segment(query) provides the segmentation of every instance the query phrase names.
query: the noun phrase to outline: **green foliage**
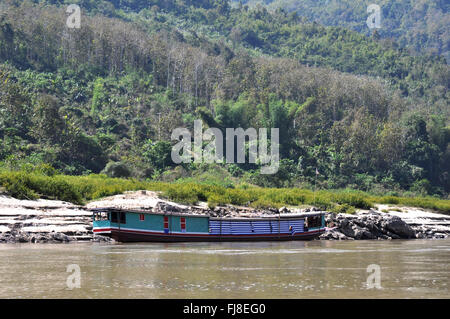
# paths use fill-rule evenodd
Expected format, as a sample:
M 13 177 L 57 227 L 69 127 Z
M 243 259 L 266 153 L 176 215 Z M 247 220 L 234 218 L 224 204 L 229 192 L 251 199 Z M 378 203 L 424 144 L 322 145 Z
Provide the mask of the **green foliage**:
M 289 189 L 263 188 L 251 187 L 235 189 L 204 184 L 180 182 L 174 183 L 146 182 L 130 179 L 110 178 L 105 175 L 73 176 L 57 175 L 48 176 L 41 173 L 37 170 L 32 172 L 0 170 L 0 186 L 5 187 L 7 193 L 15 197 L 23 199 L 48 198 L 61 200 L 81 204 L 86 201 L 122 193 L 126 191 L 144 190 L 161 191 L 162 195 L 176 202 L 188 204 L 195 204 L 200 201 L 207 202 L 210 207 L 222 206 L 228 204 L 249 206 L 259 208 L 311 205 L 336 212 L 353 213 L 355 208 L 367 209 L 373 207 L 373 203 L 388 204 L 393 204 L 431 209 L 445 213 L 450 213 L 450 201 L 427 197 L 376 197 L 363 192 L 335 191 L 327 191 L 313 192 L 309 190 L 295 188 Z
M 131 177 L 131 172 L 129 168 L 123 163 L 117 162 L 109 162 L 106 166 L 102 173 L 107 175 L 108 177 L 115 178 Z
M 340 194 L 336 194 L 335 201 L 340 204 L 347 204 L 354 207 L 362 209 L 369 209 L 373 207 L 373 203 L 368 200 L 369 199 L 364 198 L 365 196 L 359 193 L 338 193 Z
M 34 173 L 51 177 L 59 174 L 80 175 L 103 172 L 112 177 L 154 178 L 163 181 L 180 180 L 184 183 L 196 183 L 228 189 L 242 182 L 263 187 L 337 189 L 349 187 L 376 194 L 438 196 L 445 199 L 450 191 L 450 139 L 448 97 L 449 67 L 440 57 L 411 55 L 391 41 L 377 40 L 338 26 L 326 27 L 281 10 L 270 11 L 263 7 L 228 6 L 228 1 L 82 1 L 86 16 L 81 30 L 67 30 L 64 21 L 66 1 L 40 1 L 6 2 L 0 20 L 0 159 L 7 168 L 30 171 L 20 163 L 26 162 L 33 166 L 45 163 L 57 170 L 45 169 Z M 205 127 L 230 128 L 280 128 L 281 163 L 276 175 L 260 175 L 261 164 L 218 164 L 207 169 L 199 164 L 176 166 L 171 160 L 171 132 L 178 127 L 192 128 L 194 119 L 203 118 Z M 211 204 L 229 202 L 287 205 L 314 204 L 327 209 L 331 203 L 367 208 L 374 202 L 359 194 L 310 193 L 291 191 L 281 194 L 269 191 L 261 195 L 250 186 L 250 195 L 230 190 L 211 200 Z M 171 190 L 171 196 L 190 202 L 210 199 L 207 191 Z M 120 193 L 122 186 L 113 183 L 97 188 L 94 195 L 87 187 L 82 198 Z M 323 10 L 321 2 L 301 1 L 313 16 Z M 26 193 L 26 185 L 15 182 L 9 186 L 12 194 Z M 350 6 L 332 13 L 350 19 Z M 406 5 L 402 0 L 399 12 L 405 20 Z M 429 24 L 431 11 L 424 6 L 420 11 L 425 11 Z M 355 12 L 361 13 L 364 6 L 358 2 Z M 387 1 L 386 8 L 396 8 L 392 1 Z M 336 1 L 329 7 L 342 8 Z
M 392 204 L 399 204 L 400 202 L 400 198 L 393 196 L 386 196 L 384 197 L 383 198 L 383 202 L 381 203 Z
M 336 214 L 353 214 L 356 212 L 355 208 L 347 204 L 344 204 L 340 205 L 338 204 L 334 206 L 331 211 L 332 212 Z
M 94 83 L 93 95 L 92 100 L 91 112 L 91 116 L 95 115 L 101 107 L 102 105 L 105 101 L 106 96 L 104 87 L 103 80 L 102 78 L 98 78 Z
M 172 147 L 171 143 L 166 141 L 159 141 L 155 143 L 150 140 L 148 140 L 143 148 L 143 156 L 146 162 L 147 162 L 156 170 L 163 170 L 168 167 L 173 166 L 174 164 L 171 159 L 171 155 Z
M 23 182 L 16 178 L 15 178 L 2 182 L 8 194 L 14 198 L 31 200 L 39 198 L 38 197 L 34 191 L 27 187 L 25 186 Z
M 197 204 L 200 199 L 204 200 L 207 199 L 204 194 L 204 190 L 200 187 L 196 187 L 192 184 L 176 184 L 170 186 L 165 190 L 163 194 L 172 200 L 180 203 L 187 204 Z
M 67 182 L 63 176 L 53 176 L 53 177 L 35 174 L 30 174 L 22 172 L 2 172 L 0 176 L 0 183 L 5 186 L 7 192 L 16 197 L 23 199 L 36 199 L 38 196 L 46 198 L 58 199 L 79 204 L 83 203 L 81 195 L 74 185 Z
M 264 209 L 275 208 L 279 208 L 280 206 L 280 204 L 271 202 L 269 200 L 262 198 L 260 198 L 250 204 L 251 207 L 258 209 Z
M 410 189 L 412 191 L 422 196 L 425 196 L 430 194 L 431 192 L 431 186 L 430 182 L 426 179 L 422 179 L 422 180 L 414 182 Z
M 216 208 L 218 206 L 223 206 L 227 204 L 225 200 L 220 195 L 216 194 L 211 194 L 208 198 L 208 199 L 207 203 L 209 208 L 212 209 Z
M 420 53 L 443 54 L 448 60 L 450 53 L 445 45 L 448 41 L 448 36 L 443 32 L 436 31 L 445 29 L 445 24 L 449 17 L 448 6 L 446 7 L 445 1 L 429 1 L 413 2 L 406 0 L 389 0 L 378 3 L 382 10 L 382 28 L 376 31 L 377 38 L 395 38 L 398 44 Z M 339 25 L 371 36 L 371 30 L 367 29 L 366 20 L 368 16 L 367 7 L 372 2 L 364 0 L 344 0 L 336 1 L 314 0 L 245 0 L 241 2 L 253 5 L 257 3 L 268 4 L 269 10 L 283 9 L 289 12 L 296 12 L 299 16 L 304 17 L 311 21 L 315 21 L 323 25 L 332 26 Z M 237 3 L 241 0 L 232 0 Z

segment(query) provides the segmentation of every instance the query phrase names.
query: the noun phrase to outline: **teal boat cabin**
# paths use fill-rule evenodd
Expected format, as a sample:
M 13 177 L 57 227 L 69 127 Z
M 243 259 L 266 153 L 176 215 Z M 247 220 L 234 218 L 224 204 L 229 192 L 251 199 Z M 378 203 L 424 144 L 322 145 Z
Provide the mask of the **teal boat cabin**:
M 224 218 L 212 217 L 205 214 L 200 215 L 132 210 L 124 210 L 111 208 L 93 209 L 93 233 L 110 237 L 120 242 L 175 242 L 198 241 L 271 241 L 294 240 L 310 240 L 316 238 L 325 231 L 324 212 L 316 212 L 297 214 L 277 214 L 252 218 L 242 217 L 236 218 L 230 217 Z

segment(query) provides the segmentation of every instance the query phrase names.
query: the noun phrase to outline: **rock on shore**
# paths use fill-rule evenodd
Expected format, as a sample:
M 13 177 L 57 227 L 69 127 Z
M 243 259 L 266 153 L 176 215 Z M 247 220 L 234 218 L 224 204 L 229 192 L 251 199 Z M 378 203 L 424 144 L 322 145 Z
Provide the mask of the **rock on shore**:
M 6 196 L 0 195 L 0 243 L 59 243 L 77 241 L 109 241 L 109 238 L 101 236 L 94 236 L 92 232 L 92 212 L 86 210 L 82 207 L 65 202 L 49 200 L 19 200 Z
M 377 210 L 361 211 L 353 215 L 345 214 L 334 214 L 328 213 L 326 216 L 326 221 L 328 228 L 326 232 L 320 236 L 320 239 L 329 240 L 391 239 L 411 239 L 415 238 L 424 239 L 434 239 L 447 238 L 450 234 L 450 216 L 428 212 L 423 210 L 411 208 L 403 208 L 402 212 L 393 211 L 385 212 L 381 212 Z

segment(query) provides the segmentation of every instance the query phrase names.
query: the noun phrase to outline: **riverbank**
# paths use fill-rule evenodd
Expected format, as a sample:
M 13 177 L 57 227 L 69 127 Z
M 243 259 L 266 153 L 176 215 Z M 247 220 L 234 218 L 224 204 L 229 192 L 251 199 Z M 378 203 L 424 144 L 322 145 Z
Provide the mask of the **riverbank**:
M 431 212 L 416 208 L 406 207 L 394 207 L 387 205 L 378 205 L 376 209 L 372 209 L 368 211 L 359 211 L 354 214 L 335 214 L 329 213 L 326 215 L 327 231 L 321 235 L 319 239 L 326 240 L 353 240 L 376 239 L 380 240 L 403 239 L 441 239 L 450 237 L 450 216 Z
M 108 197 L 81 206 L 62 201 L 41 199 L 35 200 L 19 200 L 4 195 L 0 195 L 0 243 L 42 243 L 96 241 L 113 241 L 106 237 L 94 235 L 92 231 L 92 213 L 88 209 L 97 208 L 112 207 L 126 209 L 146 209 L 156 211 L 175 211 L 193 214 L 208 214 L 215 217 L 234 217 L 241 216 L 252 217 L 257 216 L 290 213 L 300 213 L 319 209 L 314 207 L 304 208 L 257 209 L 253 208 L 227 205 L 209 208 L 207 202 L 201 202 L 196 205 L 184 205 L 159 198 L 158 193 L 149 191 L 136 191 Z M 360 210 L 353 214 L 338 214 L 326 212 L 327 231 L 318 238 L 324 240 L 352 240 L 377 239 L 381 240 L 398 239 L 433 239 L 446 238 L 450 236 L 450 216 L 436 213 L 423 209 L 389 205 L 383 204 L 369 210 Z
M 36 200 L 20 200 L 2 195 L 0 195 L 0 243 L 51 243 L 81 241 L 96 241 L 109 240 L 107 237 L 93 236 L 92 229 L 92 213 L 86 210 L 84 207 L 61 201 L 40 199 Z

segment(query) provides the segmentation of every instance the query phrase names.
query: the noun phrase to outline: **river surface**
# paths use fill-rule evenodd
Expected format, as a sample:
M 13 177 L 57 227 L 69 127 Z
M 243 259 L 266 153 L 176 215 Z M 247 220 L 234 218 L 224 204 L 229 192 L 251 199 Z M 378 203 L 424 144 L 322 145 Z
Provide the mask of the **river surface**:
M 450 298 L 450 239 L 441 240 L 377 241 L 329 241 L 246 243 L 107 244 L 89 243 L 65 244 L 0 244 L 0 298 L 315 298 Z

